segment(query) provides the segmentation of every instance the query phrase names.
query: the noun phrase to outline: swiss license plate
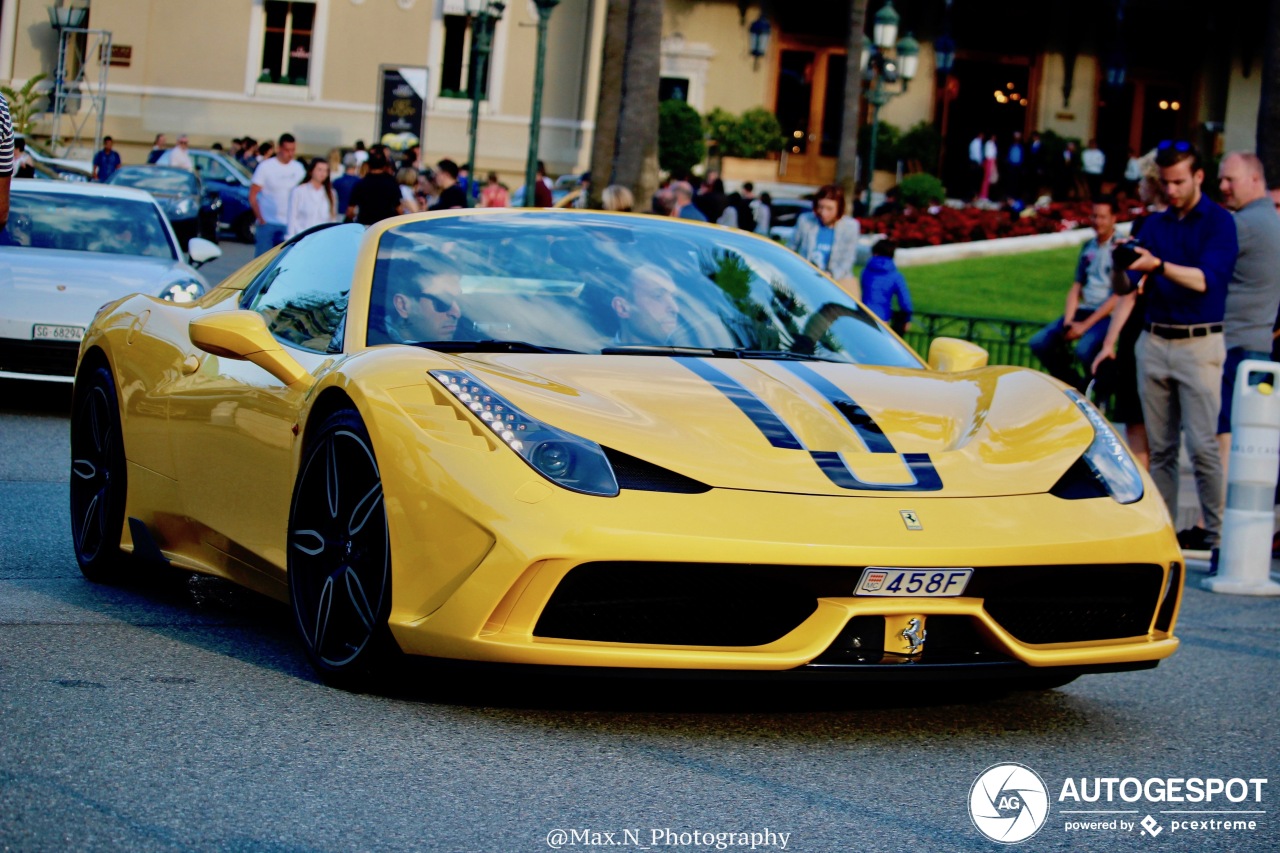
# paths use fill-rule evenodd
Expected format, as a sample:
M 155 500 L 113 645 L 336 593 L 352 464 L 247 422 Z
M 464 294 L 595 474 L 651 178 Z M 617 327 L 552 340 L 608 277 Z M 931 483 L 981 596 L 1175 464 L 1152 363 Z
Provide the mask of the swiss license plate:
M 881 567 L 867 567 L 864 571 L 855 589 L 855 595 L 863 596 L 912 597 L 954 597 L 962 594 L 972 576 L 973 568 L 950 568 L 912 569 Z
M 49 325 L 36 324 L 33 330 L 33 340 L 80 342 L 84 336 L 86 330 L 83 326 Z

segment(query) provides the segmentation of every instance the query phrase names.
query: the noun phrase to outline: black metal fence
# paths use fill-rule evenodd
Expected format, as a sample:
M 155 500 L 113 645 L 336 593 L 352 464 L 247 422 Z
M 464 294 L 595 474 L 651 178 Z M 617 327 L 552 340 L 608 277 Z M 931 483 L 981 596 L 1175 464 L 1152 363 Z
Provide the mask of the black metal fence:
M 908 344 L 923 356 L 927 357 L 929 344 L 937 337 L 959 338 L 982 346 L 990 355 L 989 363 L 995 365 L 1011 365 L 1042 369 L 1040 362 L 1029 349 L 1028 341 L 1044 324 L 1035 322 L 941 314 L 915 313 L 911 321 L 911 328 L 904 337 Z

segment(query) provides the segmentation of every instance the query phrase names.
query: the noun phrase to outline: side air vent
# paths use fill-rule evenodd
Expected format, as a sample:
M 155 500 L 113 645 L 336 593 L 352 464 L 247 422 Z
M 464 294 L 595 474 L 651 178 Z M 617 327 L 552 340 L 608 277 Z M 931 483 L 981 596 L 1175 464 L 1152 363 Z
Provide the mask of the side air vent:
M 604 446 L 605 454 L 614 471 L 620 489 L 687 494 L 698 494 L 710 491 L 711 487 L 701 482 L 613 449 Z

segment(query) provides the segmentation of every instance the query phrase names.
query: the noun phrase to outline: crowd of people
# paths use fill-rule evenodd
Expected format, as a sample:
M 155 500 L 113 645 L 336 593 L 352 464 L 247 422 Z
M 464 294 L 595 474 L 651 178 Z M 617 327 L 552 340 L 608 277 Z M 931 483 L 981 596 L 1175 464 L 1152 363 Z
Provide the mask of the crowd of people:
M 1280 348 L 1280 187 L 1269 191 L 1261 160 L 1251 152 L 1233 152 L 1223 158 L 1219 172 L 1220 205 L 1209 198 L 1204 185 L 1204 164 L 1195 145 L 1171 139 L 1138 161 L 1138 193 L 1147 208 L 1123 241 L 1115 232 L 1116 201 L 1106 194 L 1095 197 L 1092 216 L 1097 235 L 1082 248 L 1062 317 L 1039 331 L 1030 346 L 1051 374 L 1083 391 L 1092 383 L 1096 400 L 1113 402 L 1108 416 L 1125 427 L 1131 449 L 1149 470 L 1173 517 L 1178 518 L 1179 451 L 1184 438 L 1194 471 L 1201 523 L 1178 532 L 1184 549 L 1216 552 L 1220 540 L 1237 368 L 1246 359 L 1271 360 Z
M 1025 140 L 1021 131 L 1012 131 L 1006 138 L 984 131 L 976 134 L 969 144 L 967 197 L 976 202 L 1005 204 L 1016 208 L 1040 200 L 1089 201 L 1101 196 L 1108 158 L 1095 139 L 1090 139 L 1082 150 L 1075 140 L 1063 140 L 1060 146 L 1047 145 L 1041 132 L 1033 132 Z M 1136 191 L 1141 175 L 1141 159 L 1137 151 L 1130 151 L 1117 189 L 1130 194 Z

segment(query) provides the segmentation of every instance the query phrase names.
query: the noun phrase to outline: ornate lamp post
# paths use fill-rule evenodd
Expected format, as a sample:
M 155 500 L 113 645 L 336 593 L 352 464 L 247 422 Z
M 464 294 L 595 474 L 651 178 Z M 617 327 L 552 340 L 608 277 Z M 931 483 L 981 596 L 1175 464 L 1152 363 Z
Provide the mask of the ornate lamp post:
M 468 157 L 469 181 L 468 194 L 474 197 L 478 185 L 477 176 L 479 172 L 475 163 L 479 109 L 486 80 L 486 63 L 491 50 L 492 33 L 496 22 L 500 20 L 505 7 L 504 3 L 493 0 L 466 0 L 466 8 L 471 20 L 472 40 L 472 57 L 470 80 L 471 110 L 469 122 L 469 146 Z
M 537 31 L 537 51 L 531 117 L 530 136 L 526 170 L 525 189 L 523 207 L 535 207 L 534 182 L 536 178 L 540 129 L 542 92 L 544 81 L 546 46 L 546 38 L 550 13 L 561 0 L 532 0 L 536 5 L 538 14 Z
M 873 42 L 869 50 L 863 50 L 863 77 L 869 82 L 868 101 L 874 107 L 870 146 L 866 205 L 870 213 L 872 199 L 872 185 L 874 178 L 880 109 L 894 97 L 906 91 L 909 81 L 915 77 L 918 68 L 919 44 L 909 33 L 901 39 L 897 39 L 899 16 L 890 0 L 874 16 Z M 896 92 L 885 87 L 901 80 L 902 88 Z M 897 59 L 890 55 L 890 51 L 896 49 Z

